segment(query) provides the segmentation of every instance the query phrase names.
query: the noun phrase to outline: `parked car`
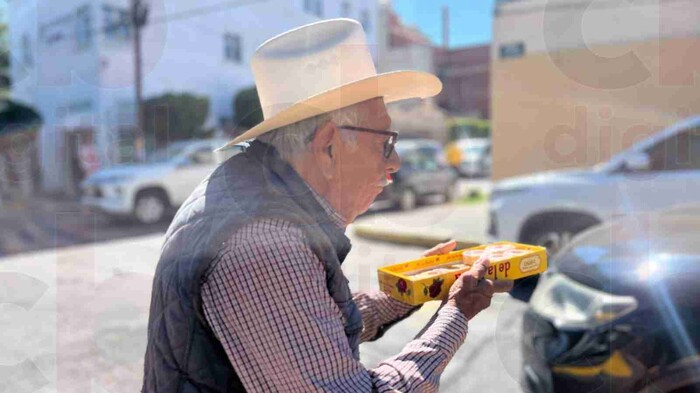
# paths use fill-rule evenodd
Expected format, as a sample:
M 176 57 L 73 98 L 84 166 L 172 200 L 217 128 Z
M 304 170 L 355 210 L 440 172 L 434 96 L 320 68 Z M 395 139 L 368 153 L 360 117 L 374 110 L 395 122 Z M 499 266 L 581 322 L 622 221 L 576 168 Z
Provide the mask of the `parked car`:
M 531 303 L 524 316 L 522 342 L 523 362 L 522 377 L 526 391 L 539 393 L 556 392 L 576 393 L 607 392 L 682 393 L 700 392 L 700 358 L 696 350 L 700 347 L 700 241 L 700 213 L 696 210 L 692 215 L 684 212 L 656 215 L 628 216 L 585 231 L 550 260 L 549 270 L 541 276 L 534 292 L 516 285 L 513 295 Z
M 112 216 L 132 216 L 142 224 L 153 224 L 163 220 L 169 209 L 179 206 L 202 180 L 214 170 L 218 164 L 212 151 L 225 144 L 227 140 L 216 139 L 210 140 L 182 141 L 174 143 L 149 155 L 145 163 L 120 165 L 95 172 L 81 183 L 82 203 Z M 229 150 L 229 155 L 243 151 L 246 145 L 237 145 Z
M 482 177 L 489 176 L 491 171 L 491 141 L 487 138 L 464 138 L 454 142 L 447 148 L 450 163 L 458 172 L 461 176 L 470 177 Z
M 393 177 L 393 183 L 385 188 L 373 204 L 373 208 L 397 207 L 403 210 L 414 209 L 421 200 L 429 196 L 440 195 L 444 196 L 446 200 L 451 200 L 455 197 L 457 176 L 453 169 L 446 162 L 441 144 L 435 141 L 427 139 L 409 139 L 397 141 L 396 149 L 401 161 L 401 168 Z
M 592 226 L 612 218 L 640 212 L 652 212 L 697 200 L 700 193 L 700 115 L 680 122 L 636 144 L 604 163 L 589 169 L 550 172 L 504 180 L 494 184 L 490 198 L 490 217 L 489 234 L 495 239 L 510 240 L 547 246 L 550 251 L 556 251 L 572 239 L 574 235 Z

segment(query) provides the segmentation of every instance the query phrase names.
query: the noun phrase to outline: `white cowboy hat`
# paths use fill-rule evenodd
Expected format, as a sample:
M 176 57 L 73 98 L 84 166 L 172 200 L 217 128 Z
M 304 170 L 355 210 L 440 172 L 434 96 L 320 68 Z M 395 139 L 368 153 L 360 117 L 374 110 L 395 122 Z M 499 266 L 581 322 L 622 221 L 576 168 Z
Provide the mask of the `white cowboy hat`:
M 232 140 L 220 149 L 257 137 L 262 134 L 290 124 L 374 98 L 383 97 L 385 103 L 414 98 L 425 98 L 437 95 L 442 89 L 442 84 L 437 77 L 429 73 L 414 71 L 399 71 L 377 74 L 362 25 L 353 19 L 331 19 L 307 25 L 288 31 L 265 42 L 256 51 L 250 61 L 264 117 L 264 121 Z

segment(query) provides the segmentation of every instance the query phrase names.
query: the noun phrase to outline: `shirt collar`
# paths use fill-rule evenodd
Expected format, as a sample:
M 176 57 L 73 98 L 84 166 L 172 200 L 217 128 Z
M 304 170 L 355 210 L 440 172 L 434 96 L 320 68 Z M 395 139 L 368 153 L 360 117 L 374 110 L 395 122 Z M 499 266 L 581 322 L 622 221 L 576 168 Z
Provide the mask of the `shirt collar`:
M 340 213 L 336 211 L 324 197 L 319 194 L 311 187 L 307 184 L 313 195 L 324 210 L 328 215 L 333 223 L 340 228 L 346 228 L 347 224 L 346 220 Z

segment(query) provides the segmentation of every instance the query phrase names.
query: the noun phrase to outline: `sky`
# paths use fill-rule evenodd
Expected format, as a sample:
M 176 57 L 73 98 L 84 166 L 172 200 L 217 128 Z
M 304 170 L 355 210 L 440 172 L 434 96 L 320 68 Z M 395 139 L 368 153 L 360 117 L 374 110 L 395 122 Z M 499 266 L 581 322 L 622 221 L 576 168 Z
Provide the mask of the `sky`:
M 442 45 L 442 6 L 448 6 L 450 11 L 450 47 L 458 47 L 486 43 L 491 41 L 491 28 L 494 0 L 392 0 L 394 8 L 405 24 L 416 26 L 436 44 Z

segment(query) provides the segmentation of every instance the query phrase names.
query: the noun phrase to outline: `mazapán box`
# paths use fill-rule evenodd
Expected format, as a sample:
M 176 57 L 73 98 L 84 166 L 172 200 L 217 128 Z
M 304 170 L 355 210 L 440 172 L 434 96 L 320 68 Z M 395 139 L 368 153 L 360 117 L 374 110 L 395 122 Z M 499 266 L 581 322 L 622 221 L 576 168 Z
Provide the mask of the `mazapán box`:
M 509 242 L 499 242 L 456 251 L 445 254 L 432 256 L 383 267 L 378 269 L 379 289 L 397 299 L 413 305 L 417 305 L 433 300 L 445 300 L 451 286 L 462 273 L 468 270 L 484 253 L 488 254 L 491 264 L 485 278 L 493 280 L 513 280 L 542 273 L 547 269 L 547 253 L 544 247 L 535 246 Z

